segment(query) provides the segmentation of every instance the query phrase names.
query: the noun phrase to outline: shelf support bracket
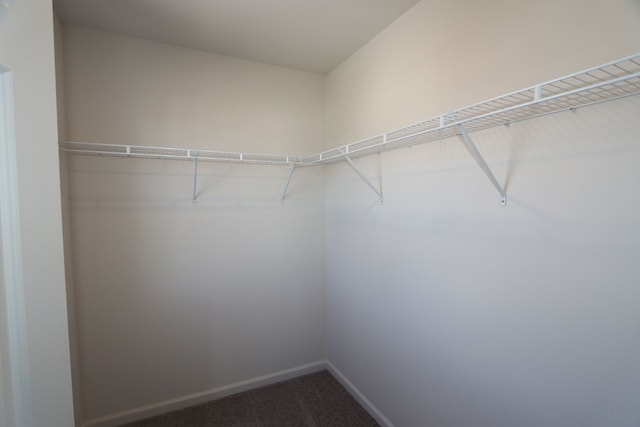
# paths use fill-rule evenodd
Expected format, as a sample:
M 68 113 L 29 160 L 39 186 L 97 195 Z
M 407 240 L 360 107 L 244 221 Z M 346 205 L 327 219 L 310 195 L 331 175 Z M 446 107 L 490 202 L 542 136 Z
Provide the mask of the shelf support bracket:
M 196 206 L 197 204 L 197 177 L 198 159 L 196 156 L 194 159 L 194 168 L 193 185 L 192 206 Z
M 339 149 L 347 163 L 352 169 L 367 185 L 379 198 L 379 203 L 382 205 L 384 201 L 382 190 L 377 189 L 352 160 L 343 149 Z
M 469 134 L 462 124 L 457 122 L 456 114 L 452 114 L 451 116 L 455 122 L 463 141 L 471 153 L 474 159 L 479 166 L 492 183 L 499 193 L 500 195 L 500 206 L 505 207 L 506 205 L 506 192 L 495 177 L 488 165 L 475 145 Z
M 287 180 L 282 192 L 280 202 L 281 206 L 285 204 L 285 199 L 290 183 L 294 172 L 296 168 L 295 164 L 291 163 L 290 165 L 290 169 Z

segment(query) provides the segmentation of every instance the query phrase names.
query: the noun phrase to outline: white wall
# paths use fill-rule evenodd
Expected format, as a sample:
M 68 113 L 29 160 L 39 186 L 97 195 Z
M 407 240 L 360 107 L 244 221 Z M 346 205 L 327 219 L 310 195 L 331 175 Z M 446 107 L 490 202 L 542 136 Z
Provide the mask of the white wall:
M 343 163 L 329 168 L 326 202 L 327 304 L 327 356 L 397 427 L 426 426 L 636 426 L 640 417 L 640 341 L 639 296 L 640 204 L 635 196 L 640 178 L 639 99 L 628 99 L 473 134 L 474 139 L 509 195 L 508 207 L 499 208 L 499 196 L 458 140 L 449 140 L 357 160 L 372 179 L 382 177 L 385 205 L 377 205 L 375 195 Z M 373 135 L 523 87 L 640 51 L 640 6 L 629 1 L 454 2 L 423 1 L 327 76 L 327 147 Z
M 12 72 L 14 99 L 20 220 L 27 340 L 33 426 L 67 427 L 73 424 L 73 418 L 66 306 L 57 140 L 53 23 L 51 2 L 46 0 L 22 1 L 18 0 L 0 16 L 0 64 Z
M 323 198 L 322 169 L 297 171 L 286 207 L 277 204 L 287 169 L 200 163 L 199 206 L 191 207 L 192 164 L 115 158 L 68 158 L 71 224 L 84 416 L 88 420 L 322 359 L 324 335 L 329 359 L 397 426 L 632 426 L 637 419 L 640 386 L 637 301 L 638 203 L 634 197 L 640 148 L 637 143 L 639 100 L 632 99 L 475 134 L 475 140 L 509 193 L 509 207 L 499 208 L 497 194 L 457 139 L 381 155 L 385 202 L 381 208 L 364 184 L 343 164 L 328 168 L 328 192 Z M 69 140 L 293 154 L 306 154 L 375 134 L 481 100 L 638 51 L 640 8 L 632 1 L 457 2 L 422 2 L 326 77 L 73 27 L 64 27 L 67 134 Z M 370 176 L 380 175 L 378 157 L 357 160 Z
M 73 156 L 68 158 L 71 229 L 77 308 L 78 339 L 85 420 L 106 416 L 324 359 L 324 226 L 323 189 L 318 170 L 296 171 L 285 207 L 278 202 L 289 169 L 285 167 L 200 163 L 198 170 L 198 207 L 191 206 L 193 164 L 186 162 Z M 64 35 L 67 135 L 69 140 L 268 153 L 301 154 L 320 151 L 323 141 L 323 76 L 316 75 L 65 25 Z

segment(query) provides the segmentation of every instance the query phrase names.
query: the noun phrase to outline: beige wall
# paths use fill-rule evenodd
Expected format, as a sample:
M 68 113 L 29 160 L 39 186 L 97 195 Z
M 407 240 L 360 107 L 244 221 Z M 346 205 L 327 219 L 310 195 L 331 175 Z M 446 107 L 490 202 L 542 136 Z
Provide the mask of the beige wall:
M 639 420 L 640 376 L 635 366 L 640 354 L 637 302 L 640 271 L 634 255 L 640 252 L 640 205 L 634 196 L 640 178 L 639 103 L 638 97 L 473 134 L 473 138 L 507 191 L 508 207 L 499 208 L 499 196 L 457 138 L 357 160 L 367 175 L 382 181 L 386 204 L 379 206 L 373 193 L 343 163 L 329 168 L 326 199 L 327 267 L 327 357 L 397 426 L 631 426 Z M 327 76 L 326 147 L 349 142 L 451 111 L 456 108 L 640 51 L 640 7 L 633 1 L 544 1 L 532 2 L 459 0 L 444 2 L 423 1 Z
M 381 133 L 484 100 L 634 53 L 638 50 L 640 7 L 634 0 L 597 0 L 537 1 L 533 2 L 502 0 L 474 1 L 456 0 L 452 1 L 422 1 L 334 70 L 327 77 L 327 146 L 331 147 Z
M 0 64 L 10 70 L 13 76 L 19 201 L 22 243 L 22 253 L 30 377 L 30 388 L 33 426 L 45 426 L 67 427 L 73 425 L 73 418 L 66 306 L 57 140 L 53 26 L 51 2 L 44 0 L 17 1 L 0 16 Z
M 198 206 L 191 206 L 193 164 L 185 161 L 68 157 L 71 228 L 84 417 L 89 420 L 207 390 L 320 360 L 324 357 L 324 218 L 322 184 L 318 170 L 296 171 L 285 206 L 280 206 L 280 195 L 289 170 L 285 167 L 200 163 L 198 167 Z M 318 152 L 322 146 L 324 79 L 320 76 L 66 25 L 64 35 L 67 136 L 69 140 L 289 154 Z
M 67 74 L 68 138 L 81 141 L 197 148 L 277 154 L 311 154 L 321 144 L 323 131 L 323 76 L 213 54 L 97 32 L 68 26 L 65 39 Z

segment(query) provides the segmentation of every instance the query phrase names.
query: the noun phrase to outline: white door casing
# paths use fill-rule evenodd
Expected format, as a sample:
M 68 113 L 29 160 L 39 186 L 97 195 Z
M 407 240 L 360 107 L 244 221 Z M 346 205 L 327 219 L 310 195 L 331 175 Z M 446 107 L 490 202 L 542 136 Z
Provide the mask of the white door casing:
M 13 101 L 13 80 L 12 73 L 0 65 L 0 267 L 0 312 L 1 316 L 0 323 L 0 396 L 2 400 L 0 407 L 0 426 L 7 427 L 19 426 L 32 427 L 32 422 L 29 367 L 29 358 L 27 342 L 26 315 L 20 225 L 15 127 Z

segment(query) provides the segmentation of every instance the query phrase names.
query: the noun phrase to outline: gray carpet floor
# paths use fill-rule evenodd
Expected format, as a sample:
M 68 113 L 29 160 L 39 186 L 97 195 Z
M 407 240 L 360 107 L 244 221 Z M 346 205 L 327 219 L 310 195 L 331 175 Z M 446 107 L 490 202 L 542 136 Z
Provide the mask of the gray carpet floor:
M 126 427 L 372 427 L 379 426 L 375 421 L 328 371 L 322 371 L 265 387 L 252 390 L 163 415 L 127 424 Z

